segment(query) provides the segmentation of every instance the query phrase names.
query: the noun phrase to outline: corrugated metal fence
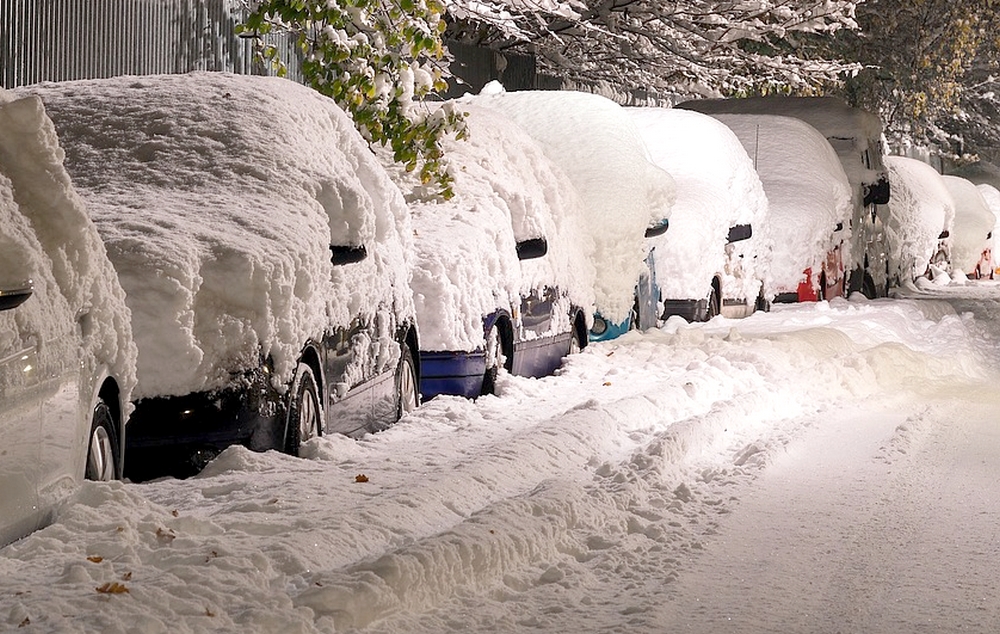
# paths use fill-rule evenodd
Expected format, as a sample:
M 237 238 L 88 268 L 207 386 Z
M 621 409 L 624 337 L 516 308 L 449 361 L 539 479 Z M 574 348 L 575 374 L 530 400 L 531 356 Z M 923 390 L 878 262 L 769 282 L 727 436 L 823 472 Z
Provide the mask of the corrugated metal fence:
M 210 70 L 261 74 L 268 71 L 255 64 L 251 40 L 238 37 L 233 29 L 242 20 L 243 8 L 239 0 L 0 0 L 0 85 L 7 88 L 50 80 L 56 81 L 133 74 L 179 73 L 194 70 Z M 296 65 L 290 64 L 290 75 L 296 75 Z M 287 46 L 286 42 L 275 40 L 280 45 Z

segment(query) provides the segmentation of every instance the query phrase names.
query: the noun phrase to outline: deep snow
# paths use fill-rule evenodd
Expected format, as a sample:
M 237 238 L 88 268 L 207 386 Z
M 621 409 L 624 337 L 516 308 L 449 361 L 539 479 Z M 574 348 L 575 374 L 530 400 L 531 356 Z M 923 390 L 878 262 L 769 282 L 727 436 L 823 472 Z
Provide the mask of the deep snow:
M 501 376 L 500 395 L 471 400 L 437 398 L 385 432 L 358 441 L 332 436 L 309 441 L 305 459 L 232 447 L 193 480 L 86 485 L 50 526 L 0 551 L 0 628 L 28 632 L 665 632 L 993 631 L 999 615 L 996 534 L 999 525 L 995 369 L 1000 353 L 1000 286 L 977 283 L 904 292 L 912 299 L 835 301 L 783 306 L 736 322 L 722 318 L 692 326 L 674 317 L 661 329 L 591 346 L 569 359 L 559 375 L 542 379 Z

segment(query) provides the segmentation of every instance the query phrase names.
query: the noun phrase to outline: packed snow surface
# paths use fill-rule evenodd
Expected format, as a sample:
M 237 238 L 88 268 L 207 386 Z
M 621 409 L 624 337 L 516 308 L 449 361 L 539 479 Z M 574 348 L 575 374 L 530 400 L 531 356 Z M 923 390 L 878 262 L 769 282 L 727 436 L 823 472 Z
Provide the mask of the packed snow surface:
M 454 197 L 446 201 L 422 186 L 414 174 L 406 172 L 385 153 L 381 154 L 385 166 L 406 195 L 413 215 L 414 236 L 413 289 L 422 349 L 436 351 L 470 351 L 483 348 L 483 318 L 501 308 L 513 315 L 520 308 L 521 298 L 549 287 L 563 290 L 556 316 L 552 326 L 562 333 L 569 330 L 570 302 L 592 314 L 594 307 L 594 267 L 584 254 L 593 251 L 590 236 L 581 230 L 582 202 L 571 182 L 545 155 L 540 146 L 517 125 L 494 111 L 463 103 L 458 109 L 466 113 L 467 139 L 446 139 L 442 145 L 454 180 Z M 545 237 L 549 251 L 541 258 L 519 261 L 515 251 L 516 242 Z
M 538 380 L 501 375 L 500 394 L 472 401 L 445 396 L 425 405 L 388 430 L 358 441 L 334 435 L 308 441 L 304 459 L 231 447 L 195 478 L 144 483 L 87 483 L 48 527 L 0 551 L 0 624 L 11 631 L 144 633 L 541 632 L 863 632 L 882 634 L 916 630 L 993 632 L 1000 613 L 994 539 L 1000 516 L 995 419 L 1000 300 L 998 286 L 973 284 L 929 292 L 910 288 L 914 299 L 824 302 L 784 306 L 740 320 L 715 319 L 704 325 L 670 319 L 663 328 L 596 344 L 569 358 L 561 374 Z
M 303 344 L 334 326 L 348 326 L 353 318 L 370 319 L 381 304 L 393 307 L 401 319 L 413 319 L 407 260 L 412 233 L 406 204 L 345 114 L 330 100 L 301 85 L 281 79 L 194 72 L 187 75 L 132 77 L 38 85 L 18 90 L 21 94 L 38 94 L 46 104 L 67 154 L 66 165 L 100 232 L 126 292 L 139 352 L 137 397 L 180 394 L 223 387 L 236 372 L 256 367 L 264 356 L 274 359 L 276 385 L 281 388 L 290 378 Z M 365 246 L 369 255 L 362 263 L 332 267 L 330 245 Z
M 988 236 L 993 230 L 996 223 L 996 218 L 977 186 L 965 178 L 946 175 L 943 178 L 955 202 L 956 208 L 952 241 L 952 263 L 955 271 L 970 274 L 975 270 L 984 250 L 992 247 L 992 241 Z
M 596 309 L 608 320 L 619 324 L 627 319 L 634 302 L 635 285 L 644 267 L 648 248 L 644 236 L 646 228 L 669 216 L 675 195 L 674 181 L 669 174 L 650 162 L 647 150 L 634 124 L 622 107 L 607 98 L 592 94 L 572 91 L 540 91 L 502 92 L 495 84 L 485 88 L 482 95 L 464 100 L 499 111 L 512 119 L 540 144 L 548 157 L 568 176 L 583 200 L 583 216 L 578 220 L 591 240 L 592 249 L 585 253 L 596 269 L 595 291 Z
M 747 152 L 731 129 L 712 117 L 691 111 L 659 108 L 626 108 L 626 112 L 633 118 L 655 164 L 672 175 L 677 192 L 670 219 L 670 229 L 662 235 L 649 240 L 654 247 L 657 284 L 664 299 L 704 299 L 710 292 L 712 278 L 720 275 L 724 297 L 754 301 L 766 274 L 766 264 L 771 248 L 765 229 L 767 201 L 761 181 Z M 750 224 L 755 234 L 749 240 L 737 242 L 727 248 L 727 238 L 731 226 Z
M 82 341 L 81 361 L 88 375 L 98 380 L 106 373 L 114 377 L 126 404 L 136 382 L 136 352 L 125 295 L 102 241 L 63 165 L 64 156 L 55 129 L 40 100 L 34 97 L 21 98 L 0 88 L 0 289 L 11 290 L 30 280 L 35 290 L 35 299 L 27 301 L 15 311 L 0 312 L 0 354 L 9 350 L 16 352 L 31 344 L 57 348 L 68 341 Z M 86 314 L 86 337 L 74 332 Z M 61 339 L 57 342 L 37 341 L 39 335 Z
M 939 250 L 940 236 L 944 231 L 951 232 L 955 216 L 955 204 L 947 186 L 939 173 L 927 163 L 911 158 L 892 156 L 886 158 L 891 190 L 887 228 L 891 250 L 888 261 L 898 263 L 900 280 L 917 278 L 926 274 L 933 258 Z
M 764 290 L 769 297 L 782 292 L 794 292 L 807 269 L 820 270 L 828 252 L 842 242 L 845 250 L 849 248 L 852 208 L 850 183 L 833 148 L 816 129 L 796 118 L 780 116 L 748 114 L 720 114 L 714 116 L 731 128 L 742 143 L 756 167 L 768 199 L 767 231 L 775 245 L 769 269 L 770 284 Z M 847 262 L 851 254 L 845 253 L 842 258 Z

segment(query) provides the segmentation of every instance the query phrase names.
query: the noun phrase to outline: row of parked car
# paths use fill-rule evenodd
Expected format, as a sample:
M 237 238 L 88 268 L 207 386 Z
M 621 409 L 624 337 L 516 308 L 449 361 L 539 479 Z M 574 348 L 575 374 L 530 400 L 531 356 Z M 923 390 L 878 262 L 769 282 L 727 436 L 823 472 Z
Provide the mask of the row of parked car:
M 78 480 L 192 475 L 231 444 L 296 453 L 310 437 L 333 433 L 358 435 L 385 428 L 426 400 L 442 394 L 474 397 L 495 392 L 500 372 L 539 377 L 555 372 L 565 355 L 635 328 L 650 328 L 675 315 L 691 320 L 744 316 L 773 302 L 814 300 L 859 291 L 874 297 L 904 277 L 951 274 L 952 258 L 963 272 L 984 275 L 992 263 L 969 265 L 955 235 L 985 228 L 964 218 L 966 198 L 955 192 L 948 207 L 936 172 L 916 169 L 905 159 L 883 159 L 877 118 L 830 99 L 699 100 L 672 109 L 624 108 L 598 95 L 570 92 L 505 92 L 497 87 L 428 109 L 453 108 L 467 113 L 468 139 L 445 141 L 456 195 L 446 201 L 377 149 L 374 153 L 333 101 L 284 79 L 196 73 L 43 84 L 0 93 L 0 435 L 6 448 L 0 466 L 0 544 L 44 524 L 55 505 Z M 898 213 L 888 196 L 893 191 L 909 191 Z

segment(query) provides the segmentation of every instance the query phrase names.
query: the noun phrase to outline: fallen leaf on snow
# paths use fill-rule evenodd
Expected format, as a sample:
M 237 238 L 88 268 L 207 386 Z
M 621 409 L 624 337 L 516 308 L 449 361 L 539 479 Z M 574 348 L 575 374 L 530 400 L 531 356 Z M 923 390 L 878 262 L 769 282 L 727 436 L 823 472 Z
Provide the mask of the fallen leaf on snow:
M 369 482 L 369 478 L 364 474 L 358 474 L 355 479 L 355 482 L 360 483 L 365 483 Z
M 129 593 L 128 588 L 123 584 L 116 582 L 107 582 L 96 588 L 97 592 L 105 594 L 116 594 Z

